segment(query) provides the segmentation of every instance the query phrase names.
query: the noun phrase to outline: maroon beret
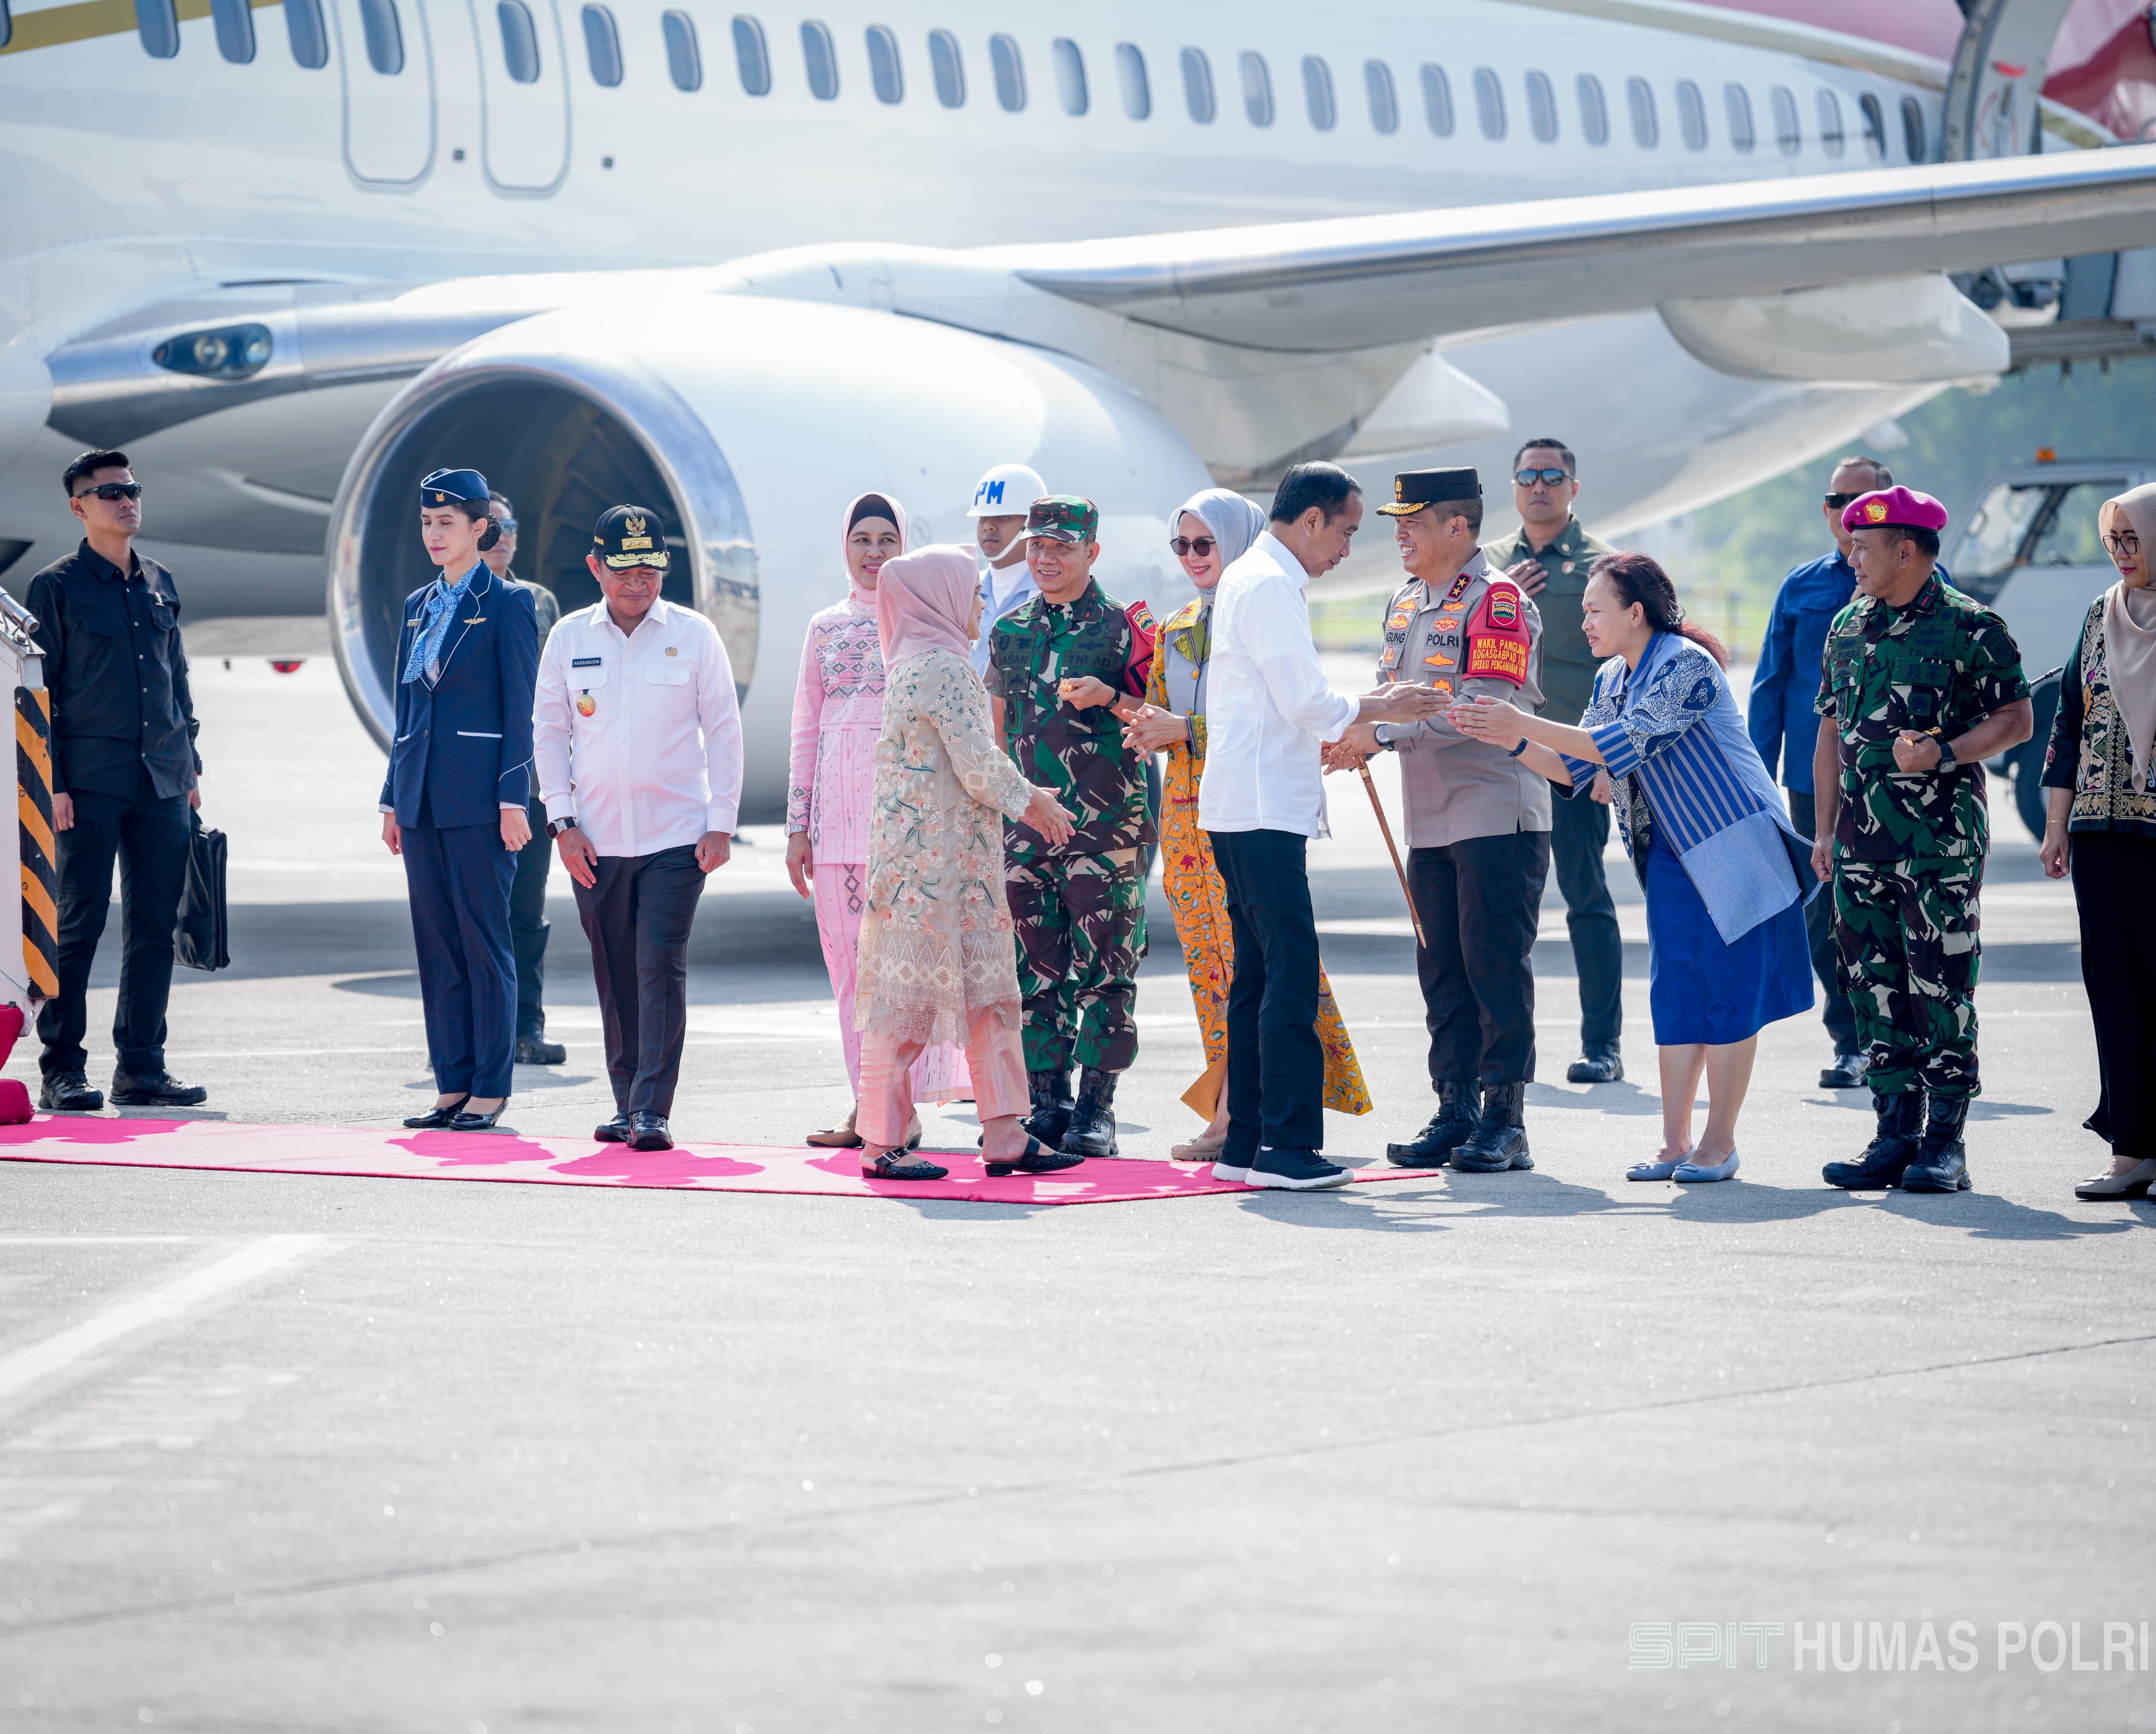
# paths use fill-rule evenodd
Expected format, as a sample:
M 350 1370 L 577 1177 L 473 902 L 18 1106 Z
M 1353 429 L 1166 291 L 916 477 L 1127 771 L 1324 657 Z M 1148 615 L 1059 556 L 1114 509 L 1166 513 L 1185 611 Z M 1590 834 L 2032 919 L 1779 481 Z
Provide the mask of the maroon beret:
M 1852 532 L 1867 527 L 1900 527 L 1943 532 L 1949 516 L 1939 500 L 1899 485 L 1890 489 L 1866 493 L 1852 501 L 1842 512 L 1843 529 Z

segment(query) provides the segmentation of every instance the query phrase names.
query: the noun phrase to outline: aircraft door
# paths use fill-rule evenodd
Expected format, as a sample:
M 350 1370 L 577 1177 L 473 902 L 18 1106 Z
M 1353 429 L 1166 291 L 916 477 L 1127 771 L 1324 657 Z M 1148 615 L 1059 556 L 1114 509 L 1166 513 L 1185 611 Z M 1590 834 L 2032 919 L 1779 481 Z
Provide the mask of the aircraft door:
M 344 152 L 350 173 L 362 182 L 407 186 L 424 178 L 431 167 L 434 149 L 434 81 L 427 19 L 420 0 L 334 0 L 345 100 Z
M 467 0 L 476 37 L 482 73 L 484 161 L 488 180 L 498 191 L 544 194 L 559 184 L 567 167 L 569 128 L 567 54 L 556 0 Z

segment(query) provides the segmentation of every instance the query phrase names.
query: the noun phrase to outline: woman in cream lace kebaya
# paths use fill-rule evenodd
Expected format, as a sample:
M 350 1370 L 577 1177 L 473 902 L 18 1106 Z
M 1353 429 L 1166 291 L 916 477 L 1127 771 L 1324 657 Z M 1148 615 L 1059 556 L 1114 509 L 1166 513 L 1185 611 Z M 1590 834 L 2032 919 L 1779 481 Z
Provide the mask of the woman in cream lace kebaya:
M 1054 842 L 1068 839 L 1071 819 L 1049 791 L 1029 783 L 993 739 L 986 693 L 968 657 L 982 611 L 976 567 L 968 550 L 936 546 L 894 558 L 883 567 L 875 598 L 886 667 L 882 729 L 875 746 L 865 913 L 860 928 L 855 1015 L 862 1044 L 858 1120 L 865 1177 L 901 1180 L 941 1180 L 948 1170 L 904 1152 L 912 1104 L 908 1068 L 935 1042 L 965 1042 L 989 1174 L 1064 1169 L 1082 1159 L 1050 1150 L 1022 1130 L 1018 1116 L 1030 1105 L 1019 1034 L 1021 1004 L 1004 880 L 1004 819 L 1021 819 Z
M 865 889 L 870 791 L 875 741 L 882 725 L 884 665 L 877 629 L 875 594 L 880 572 L 886 560 L 904 551 L 909 527 L 904 507 L 889 495 L 869 493 L 850 501 L 842 519 L 842 546 L 849 582 L 848 596 L 813 616 L 805 640 L 793 710 L 788 812 L 788 869 L 798 891 L 814 899 L 821 947 L 837 1003 L 844 1065 L 857 1101 L 860 1085 L 860 1042 L 854 1019 L 856 951 Z M 916 1100 L 950 1100 L 971 1094 L 962 1049 L 938 1044 L 916 1060 L 912 1083 Z M 824 1147 L 858 1147 L 855 1111 L 840 1126 L 808 1134 L 806 1142 Z M 918 1121 L 908 1128 L 908 1143 L 919 1141 Z

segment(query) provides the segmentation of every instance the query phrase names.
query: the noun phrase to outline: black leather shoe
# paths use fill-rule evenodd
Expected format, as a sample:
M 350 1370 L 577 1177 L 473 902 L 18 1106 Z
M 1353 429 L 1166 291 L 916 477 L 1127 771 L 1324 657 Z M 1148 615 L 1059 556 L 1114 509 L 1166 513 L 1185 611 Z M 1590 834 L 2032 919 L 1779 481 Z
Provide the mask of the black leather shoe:
M 667 1118 L 651 1111 L 634 1111 L 629 1116 L 629 1134 L 626 1141 L 630 1148 L 638 1151 L 660 1151 L 674 1147 Z
M 136 1075 L 116 1070 L 109 1096 L 115 1106 L 192 1106 L 205 1103 L 208 1094 L 205 1087 L 185 1085 L 167 1073 Z
M 1447 1165 L 1454 1153 L 1469 1137 L 1477 1124 L 1475 1083 L 1471 1080 L 1439 1083 L 1440 1110 L 1414 1139 L 1404 1143 L 1388 1143 L 1386 1155 L 1391 1165 L 1410 1168 L 1440 1168 Z
M 1533 1167 L 1523 1123 L 1525 1082 L 1488 1085 L 1483 1091 L 1481 1115 L 1471 1135 L 1453 1152 L 1451 1164 L 1456 1172 L 1496 1172 Z
M 631 1136 L 631 1121 L 629 1113 L 620 1112 L 607 1121 L 595 1128 L 593 1136 L 596 1141 L 614 1143 L 627 1142 Z
M 1031 1109 L 1021 1121 L 1024 1130 L 1051 1148 L 1059 1147 L 1069 1126 L 1073 1108 L 1067 1072 L 1032 1072 L 1028 1074 Z
M 448 1129 L 460 1114 L 470 1097 L 467 1095 L 454 1102 L 403 1120 L 403 1124 L 408 1130 Z
M 1117 1075 L 1089 1067 L 1083 1070 L 1078 1097 L 1059 1147 L 1065 1154 L 1084 1158 L 1113 1157 L 1118 1153 L 1113 1105 Z
M 1819 1080 L 1820 1088 L 1830 1090 L 1864 1088 L 1868 1068 L 1868 1055 L 1863 1051 L 1839 1054 L 1833 1065 L 1820 1072 Z
M 564 1064 L 567 1057 L 565 1045 L 548 1041 L 542 1035 L 519 1036 L 516 1044 L 514 1059 L 516 1064 L 523 1065 L 549 1065 Z
M 492 1130 L 506 1107 L 509 1100 L 506 1095 L 501 1105 L 490 1112 L 482 1114 L 466 1111 L 458 1112 L 449 1122 L 447 1129 L 461 1132 L 474 1132 Z
M 1921 1091 L 1912 1090 L 1891 1095 L 1872 1093 L 1877 1128 L 1874 1137 L 1856 1161 L 1828 1162 L 1821 1171 L 1828 1184 L 1847 1189 L 1888 1189 L 1899 1185 L 1906 1170 L 1918 1155 L 1924 1103 Z
M 100 1111 L 105 1104 L 104 1094 L 88 1085 L 85 1073 L 75 1071 L 46 1075 L 40 1085 L 39 1106 L 46 1109 L 72 1112 L 87 1112 Z
M 1625 1075 L 1620 1051 L 1613 1047 L 1590 1049 L 1570 1065 L 1567 1072 L 1567 1081 L 1577 1084 L 1598 1084 L 1620 1081 Z
M 1904 1171 L 1899 1185 L 1904 1193 L 1952 1193 L 1971 1188 L 1972 1182 L 1967 1170 L 1964 1129 L 1969 1106 L 1967 1097 L 1943 1098 L 1933 1095 L 1929 1098 L 1929 1118 L 1921 1139 L 1918 1154 Z

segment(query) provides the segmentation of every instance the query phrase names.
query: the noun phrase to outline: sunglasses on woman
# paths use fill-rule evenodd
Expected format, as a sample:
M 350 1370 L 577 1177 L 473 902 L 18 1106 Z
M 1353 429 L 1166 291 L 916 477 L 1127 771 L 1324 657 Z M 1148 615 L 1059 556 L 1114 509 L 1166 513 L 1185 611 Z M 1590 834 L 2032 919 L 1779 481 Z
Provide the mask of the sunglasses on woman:
M 1570 472 L 1562 468 L 1523 469 L 1515 471 L 1513 479 L 1517 484 L 1523 487 L 1535 485 L 1538 481 L 1541 485 L 1553 486 L 1570 480 Z
M 1189 538 L 1178 536 L 1171 539 L 1169 546 L 1179 559 L 1194 552 L 1202 557 L 1211 554 L 1218 545 L 1212 537 Z
M 77 499 L 93 496 L 108 502 L 139 499 L 142 493 L 142 485 L 138 483 L 108 483 L 82 490 L 74 496 Z

